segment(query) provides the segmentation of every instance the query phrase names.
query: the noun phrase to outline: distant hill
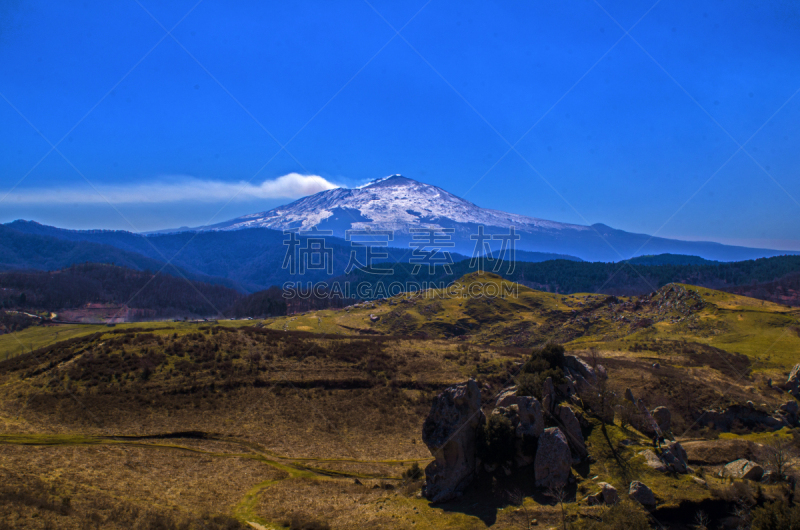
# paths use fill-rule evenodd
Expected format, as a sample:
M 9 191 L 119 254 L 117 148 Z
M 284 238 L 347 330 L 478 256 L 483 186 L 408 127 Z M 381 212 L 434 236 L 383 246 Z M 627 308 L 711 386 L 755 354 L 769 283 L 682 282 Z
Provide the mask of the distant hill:
M 324 268 L 308 268 L 301 274 L 291 275 L 291 270 L 282 268 L 287 250 L 286 235 L 281 231 L 264 228 L 256 228 L 231 232 L 188 232 L 150 235 L 146 236 L 124 231 L 100 230 L 67 230 L 28 221 L 16 221 L 5 225 L 5 229 L 32 236 L 54 238 L 81 246 L 91 242 L 100 246 L 92 249 L 117 249 L 123 252 L 122 256 L 138 256 L 139 262 L 130 259 L 123 265 L 138 269 L 150 268 L 157 271 L 168 258 L 176 266 L 194 279 L 227 285 L 245 292 L 256 292 L 287 281 L 317 282 L 341 275 L 347 266 L 354 248 L 347 240 L 333 237 L 325 238 L 331 257 L 331 274 Z M 98 250 L 94 253 L 95 259 L 82 259 L 78 261 L 56 260 L 52 266 L 43 259 L 18 260 L 20 264 L 13 268 L 57 269 L 81 261 L 116 262 L 110 253 L 103 254 Z M 389 261 L 408 260 L 412 248 L 385 248 Z M 307 246 L 308 236 L 299 236 L 300 248 Z M 452 254 L 453 261 L 464 259 L 464 255 Z M 35 239 L 26 244 L 35 247 L 39 240 Z M 5 261 L 0 254 L 0 265 Z M 165 272 L 172 273 L 168 267 Z
M 0 307 L 57 311 L 84 307 L 88 304 L 110 304 L 145 310 L 146 316 L 167 317 L 192 315 L 197 316 L 219 316 L 243 296 L 237 292 L 223 286 L 185 280 L 168 275 L 103 264 L 79 264 L 57 271 L 13 271 L 0 273 Z
M 791 306 L 800 306 L 800 272 L 793 272 L 773 281 L 762 282 L 758 282 L 726 288 L 725 290 L 732 293 Z
M 684 283 L 722 290 L 739 290 L 749 292 L 748 296 L 760 298 L 769 291 L 769 287 L 759 285 L 781 278 L 795 279 L 794 274 L 800 273 L 800 256 L 780 256 L 731 263 L 643 265 L 629 262 L 613 263 L 598 263 L 555 260 L 536 263 L 517 262 L 512 265 L 506 262 L 497 273 L 507 279 L 538 290 L 563 294 L 580 293 L 598 293 L 616 295 L 639 295 L 649 293 L 669 283 Z M 379 282 L 388 283 L 392 282 L 421 284 L 428 282 L 448 284 L 456 279 L 477 269 L 469 266 L 469 259 L 455 264 L 452 268 L 453 274 L 448 274 L 440 267 L 432 274 L 422 273 L 413 276 L 407 264 L 394 264 L 392 274 L 383 276 L 368 275 L 356 272 L 338 280 L 374 286 Z M 375 292 L 374 287 L 363 292 Z M 485 270 L 492 271 L 489 265 Z
M 708 260 L 698 256 L 664 253 L 666 254 L 640 256 L 623 261 L 635 265 L 710 265 L 719 263 L 718 261 Z

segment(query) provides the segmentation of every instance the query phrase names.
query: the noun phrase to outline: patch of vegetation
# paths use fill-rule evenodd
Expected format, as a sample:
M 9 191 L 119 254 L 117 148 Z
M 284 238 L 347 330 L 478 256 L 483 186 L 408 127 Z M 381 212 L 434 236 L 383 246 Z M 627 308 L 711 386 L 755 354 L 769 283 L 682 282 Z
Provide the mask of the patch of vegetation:
M 491 414 L 485 424 L 481 425 L 476 432 L 476 452 L 481 461 L 490 465 L 502 466 L 513 459 L 515 451 L 515 444 L 516 440 L 514 428 L 510 420 L 504 416 L 499 414 Z

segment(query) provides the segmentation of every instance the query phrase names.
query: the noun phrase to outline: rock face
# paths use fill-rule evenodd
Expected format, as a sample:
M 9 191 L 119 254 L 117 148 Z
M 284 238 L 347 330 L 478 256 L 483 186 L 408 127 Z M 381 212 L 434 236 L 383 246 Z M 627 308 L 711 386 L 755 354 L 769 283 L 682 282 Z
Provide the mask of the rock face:
M 544 430 L 544 421 L 542 405 L 535 397 L 527 396 L 516 396 L 516 387 L 512 387 L 501 393 L 496 400 L 495 407 L 508 407 L 515 404 L 518 408 L 519 422 L 515 427 L 515 431 L 518 438 L 522 438 L 525 435 L 537 437 L 541 435 Z
M 571 455 L 567 439 L 559 428 L 547 428 L 540 437 L 534 463 L 535 482 L 536 486 L 552 489 L 557 489 L 565 486 L 569 477 L 571 465 Z
M 480 389 L 474 379 L 463 383 L 450 386 L 437 396 L 423 425 L 422 439 L 435 458 L 425 469 L 426 479 L 425 495 L 433 502 L 442 502 L 460 496 L 463 491 L 473 480 L 475 473 L 475 440 L 476 430 L 485 420 L 481 407 Z
M 643 483 L 638 481 L 634 481 L 630 483 L 629 496 L 631 499 L 648 508 L 653 508 L 656 504 L 655 496 L 651 489 Z
M 565 367 L 577 373 L 590 384 L 593 385 L 597 383 L 598 379 L 596 372 L 590 365 L 581 359 L 575 356 L 567 355 L 565 358 Z
M 722 471 L 722 475 L 725 477 L 731 477 L 741 479 L 747 479 L 756 481 L 760 481 L 764 473 L 764 469 L 754 462 L 744 459 L 739 459 L 725 465 Z
M 796 364 L 792 370 L 787 380 L 786 387 L 787 391 L 793 395 L 796 398 L 800 399 L 800 364 Z
M 682 446 L 677 442 L 671 442 L 662 449 L 661 460 L 667 467 L 672 472 L 684 474 L 688 472 L 687 462 L 688 460 L 688 456 Z
M 652 411 L 652 416 L 659 428 L 663 432 L 668 432 L 671 428 L 671 414 L 669 410 L 665 407 L 659 406 Z
M 579 460 L 585 459 L 588 455 L 584 438 L 582 434 L 580 424 L 574 412 L 569 406 L 557 406 L 556 416 L 563 426 L 563 432 L 571 448 Z

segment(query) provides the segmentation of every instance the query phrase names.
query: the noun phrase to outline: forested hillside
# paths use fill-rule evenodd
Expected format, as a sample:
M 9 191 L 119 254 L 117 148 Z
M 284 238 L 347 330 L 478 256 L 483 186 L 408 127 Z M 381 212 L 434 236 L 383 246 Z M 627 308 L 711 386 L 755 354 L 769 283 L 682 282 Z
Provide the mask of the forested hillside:
M 800 256 L 780 256 L 771 258 L 726 263 L 645 265 L 627 262 L 613 263 L 598 263 L 555 260 L 537 263 L 515 262 L 511 268 L 507 262 L 496 272 L 507 279 L 538 290 L 561 293 L 598 293 L 618 295 L 637 295 L 649 293 L 669 283 L 684 283 L 717 289 L 735 291 L 753 297 L 772 300 L 768 297 L 783 296 L 781 303 L 800 305 L 800 297 L 784 296 L 780 293 L 791 291 L 791 286 L 785 287 L 782 278 L 794 278 L 796 294 L 796 277 L 791 275 L 800 273 Z M 427 274 L 425 267 L 418 275 L 411 275 L 413 267 L 406 264 L 393 264 L 393 274 L 380 276 L 356 272 L 348 277 L 340 278 L 356 283 L 374 284 L 380 281 L 387 283 L 425 282 L 448 283 L 476 269 L 470 266 L 469 259 L 452 265 L 452 275 L 446 273 L 442 267 L 436 267 L 436 274 Z M 493 263 L 484 263 L 485 270 L 492 271 Z M 759 284 L 770 284 L 763 287 Z
M 164 274 L 158 274 L 148 271 L 137 271 L 123 267 L 103 264 L 80 264 L 58 271 L 15 271 L 0 273 L 0 306 L 7 308 L 17 308 L 55 311 L 82 307 L 89 303 L 118 304 L 137 308 L 154 310 L 156 315 L 163 316 L 188 313 L 198 315 L 217 316 L 233 305 L 243 295 L 226 287 L 200 282 L 189 281 Z

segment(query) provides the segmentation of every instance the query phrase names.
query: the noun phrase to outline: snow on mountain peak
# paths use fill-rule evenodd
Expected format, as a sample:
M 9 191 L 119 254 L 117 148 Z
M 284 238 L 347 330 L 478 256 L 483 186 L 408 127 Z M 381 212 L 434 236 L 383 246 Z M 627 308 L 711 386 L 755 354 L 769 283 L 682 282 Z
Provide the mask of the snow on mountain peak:
M 458 227 L 465 229 L 470 225 L 481 225 L 506 229 L 511 226 L 524 231 L 550 230 L 566 228 L 584 230 L 589 227 L 565 224 L 483 208 L 435 186 L 419 182 L 398 174 L 374 180 L 363 186 L 351 189 L 341 188 L 326 190 L 265 212 L 251 214 L 211 227 L 216 230 L 234 230 L 246 228 L 262 227 L 280 230 L 294 229 L 309 230 L 313 227 L 330 230 L 340 237 L 349 229 L 392 230 L 396 233 L 408 233 L 411 228 L 428 227 L 435 228 Z

